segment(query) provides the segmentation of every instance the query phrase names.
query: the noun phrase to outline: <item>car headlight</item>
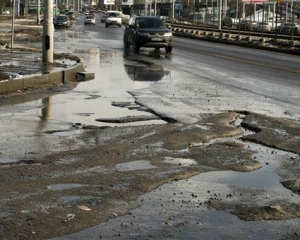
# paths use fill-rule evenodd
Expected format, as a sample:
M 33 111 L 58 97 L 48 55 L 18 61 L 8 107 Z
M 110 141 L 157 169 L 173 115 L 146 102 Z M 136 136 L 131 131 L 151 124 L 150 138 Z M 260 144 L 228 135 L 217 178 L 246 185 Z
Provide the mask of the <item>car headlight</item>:
M 166 37 L 172 37 L 172 33 L 170 32 L 168 32 L 163 35 Z

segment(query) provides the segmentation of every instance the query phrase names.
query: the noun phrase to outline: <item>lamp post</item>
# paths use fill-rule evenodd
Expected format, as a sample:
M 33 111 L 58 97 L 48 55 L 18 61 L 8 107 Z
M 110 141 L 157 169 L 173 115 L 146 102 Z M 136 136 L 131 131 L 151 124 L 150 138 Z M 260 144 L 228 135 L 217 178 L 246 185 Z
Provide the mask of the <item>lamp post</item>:
M 218 26 L 218 30 L 221 30 L 222 26 L 222 8 L 223 2 L 224 1 L 220 0 L 219 6 L 219 10 L 218 8 L 219 12 Z
M 39 26 L 40 22 L 40 0 L 37 0 L 37 23 Z
M 14 22 L 15 8 L 15 0 L 13 0 L 13 5 L 12 9 L 13 7 L 12 12 L 12 28 L 11 43 L 11 49 L 13 49 L 14 37 Z
M 42 55 L 43 63 L 48 64 L 52 64 L 53 62 L 53 50 L 54 52 L 53 43 L 53 34 L 54 30 L 53 21 L 53 1 L 51 0 L 46 0 L 45 5 L 44 19 L 43 30 L 43 48 Z
M 172 19 L 174 22 L 175 12 L 175 0 L 173 0 L 172 3 Z

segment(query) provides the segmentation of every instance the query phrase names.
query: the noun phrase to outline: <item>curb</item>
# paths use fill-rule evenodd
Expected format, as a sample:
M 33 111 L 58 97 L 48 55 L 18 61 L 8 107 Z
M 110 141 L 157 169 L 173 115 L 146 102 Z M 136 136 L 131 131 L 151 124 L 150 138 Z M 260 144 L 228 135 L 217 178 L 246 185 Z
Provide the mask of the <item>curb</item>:
M 84 63 L 80 62 L 74 66 L 69 68 L 65 70 L 61 70 L 50 72 L 50 73 L 33 76 L 24 77 L 19 79 L 5 80 L 0 82 L 0 95 L 4 95 L 10 93 L 18 91 L 22 92 L 29 89 L 37 89 L 45 87 L 57 86 L 65 84 L 71 81 L 77 81 L 78 73 L 84 72 Z

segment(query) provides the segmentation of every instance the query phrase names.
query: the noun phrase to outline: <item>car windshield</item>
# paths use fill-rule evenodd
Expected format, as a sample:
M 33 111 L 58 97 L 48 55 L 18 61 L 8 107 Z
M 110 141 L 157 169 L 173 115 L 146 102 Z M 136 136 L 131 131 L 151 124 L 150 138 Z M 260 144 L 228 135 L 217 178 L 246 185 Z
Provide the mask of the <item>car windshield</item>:
M 120 13 L 108 13 L 108 17 L 114 17 L 119 18 L 120 17 Z
M 58 15 L 57 20 L 63 21 L 66 21 L 68 19 L 64 16 L 59 16 Z
M 140 28 L 165 28 L 165 26 L 163 22 L 160 19 L 156 18 L 150 19 L 144 18 L 140 18 L 142 19 L 137 19 L 136 22 L 136 26 Z
M 95 17 L 91 16 L 86 16 L 86 19 L 93 19 Z

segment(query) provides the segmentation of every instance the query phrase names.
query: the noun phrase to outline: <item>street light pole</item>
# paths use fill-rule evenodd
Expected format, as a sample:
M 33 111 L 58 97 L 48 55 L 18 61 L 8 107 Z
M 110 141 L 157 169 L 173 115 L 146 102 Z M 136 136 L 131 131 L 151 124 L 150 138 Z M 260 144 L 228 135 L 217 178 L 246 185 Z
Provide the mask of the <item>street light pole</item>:
M 222 11 L 223 7 L 222 9 L 223 2 L 224 1 L 220 0 L 219 5 L 219 10 L 218 8 L 219 12 L 218 26 L 218 30 L 221 30 L 222 26 Z
M 172 3 L 172 19 L 174 22 L 175 12 L 175 0 L 173 0 Z
M 48 64 L 52 64 L 53 62 L 53 54 L 54 50 L 53 43 L 53 34 L 54 30 L 53 21 L 53 0 L 46 0 L 45 5 L 44 19 L 43 30 L 43 48 L 42 55 L 43 63 Z
M 40 22 L 40 0 L 37 0 L 37 23 L 39 26 Z
M 12 15 L 12 27 L 11 42 L 11 49 L 13 49 L 14 37 L 14 22 L 15 8 L 15 0 L 13 0 L 13 4 Z

